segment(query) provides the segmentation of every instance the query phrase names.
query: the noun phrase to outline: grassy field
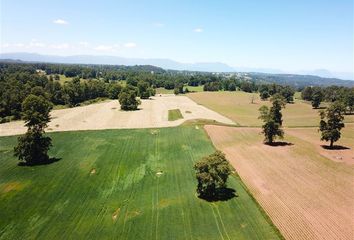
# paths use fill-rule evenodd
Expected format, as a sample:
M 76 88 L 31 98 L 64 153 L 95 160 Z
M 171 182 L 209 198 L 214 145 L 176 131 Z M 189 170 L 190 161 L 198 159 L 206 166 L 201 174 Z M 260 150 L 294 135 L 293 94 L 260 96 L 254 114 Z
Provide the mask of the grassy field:
M 354 208 L 354 184 L 353 180 L 354 172 L 353 150 L 354 146 L 354 127 L 348 125 L 343 131 L 342 137 L 336 144 L 346 148 L 335 150 L 328 150 L 321 147 L 317 128 L 289 128 L 285 130 L 285 145 L 271 146 L 263 144 L 263 139 L 260 128 L 244 128 L 216 126 L 206 126 L 207 131 L 215 146 L 226 154 L 227 158 L 235 168 L 250 191 L 286 238 L 291 240 L 308 239 L 328 240 L 337 239 L 352 239 L 354 226 L 353 212 Z
M 30 167 L 17 167 L 17 161 L 13 156 L 13 148 L 16 143 L 16 137 L 0 137 L 0 239 L 173 239 L 278 239 L 279 235 L 246 190 L 237 175 L 230 178 L 228 186 L 237 190 L 238 196 L 226 201 L 210 203 L 197 198 L 195 194 L 196 182 L 192 165 L 202 157 L 213 152 L 214 148 L 202 128 L 192 126 L 175 128 L 128 130 L 116 130 L 64 132 L 50 134 L 54 140 L 50 155 L 61 160 L 49 165 Z
M 156 88 L 156 94 L 172 94 L 174 93 L 174 89 L 170 89 L 170 90 L 163 88 Z M 195 86 L 197 87 L 191 86 L 186 86 L 185 84 L 184 89 L 184 91 L 187 87 L 190 92 L 202 92 L 203 90 L 203 86 Z
M 174 92 L 174 90 L 172 89 L 158 88 L 156 88 L 156 94 L 173 94 Z
M 184 91 L 187 87 L 189 91 L 192 92 L 202 92 L 203 90 L 203 85 L 199 85 L 201 86 L 184 86 Z
M 192 100 L 221 114 L 229 118 L 242 126 L 261 126 L 262 121 L 258 119 L 259 113 L 258 109 L 263 105 L 271 106 L 269 101 L 260 101 L 258 93 L 249 93 L 238 91 L 235 92 L 201 92 L 189 94 L 188 95 Z M 320 118 L 318 112 L 320 110 L 313 109 L 309 103 L 302 100 L 296 99 L 299 94 L 297 94 L 294 104 L 287 104 L 285 109 L 283 111 L 283 116 L 284 120 L 283 125 L 289 127 L 297 127 L 302 126 L 306 127 L 311 126 L 318 126 Z M 345 122 L 354 122 L 354 115 L 349 115 L 345 117 Z
M 168 120 L 170 121 L 174 121 L 179 119 L 183 119 L 183 117 L 179 109 L 171 109 L 173 110 L 168 110 Z

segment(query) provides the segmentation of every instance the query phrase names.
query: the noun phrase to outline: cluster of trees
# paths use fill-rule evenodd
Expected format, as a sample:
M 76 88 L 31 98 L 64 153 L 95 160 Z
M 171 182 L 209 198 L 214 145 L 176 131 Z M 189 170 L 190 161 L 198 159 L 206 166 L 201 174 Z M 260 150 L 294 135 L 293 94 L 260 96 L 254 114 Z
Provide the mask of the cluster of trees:
M 354 88 L 343 87 L 335 86 L 330 86 L 328 87 L 305 87 L 301 92 L 302 99 L 309 101 L 311 101 L 313 108 L 318 108 L 323 101 L 330 102 L 334 102 L 338 101 L 342 103 L 344 106 L 344 113 L 349 114 L 353 113 L 354 109 Z
M 264 84 L 260 85 L 258 90 L 260 95 L 261 100 L 265 100 L 272 96 L 276 94 L 280 94 L 285 99 L 287 103 L 292 103 L 294 100 L 295 89 L 289 86 L 285 86 L 279 85 L 272 83 L 274 84 Z
M 26 97 L 30 94 L 43 97 L 54 105 L 67 105 L 71 107 L 76 106 L 85 101 L 100 98 L 118 99 L 119 95 L 124 87 L 117 81 L 108 81 L 103 78 L 94 79 L 89 77 L 107 74 L 107 72 L 99 71 L 98 67 L 89 68 L 78 65 L 37 64 L 20 64 L 0 63 L 0 122 L 5 122 L 14 119 L 20 119 L 22 111 L 22 103 Z M 142 99 L 146 99 L 155 94 L 155 89 L 148 79 L 144 78 L 138 81 L 134 81 L 138 74 L 130 73 L 134 76 L 126 85 L 134 88 L 135 95 Z M 59 74 L 67 73 L 66 76 L 73 76 L 73 79 L 61 84 Z M 46 74 L 42 72 L 37 72 L 38 68 L 48 72 Z M 129 71 L 124 67 L 123 74 Z M 111 69 L 109 65 L 106 69 Z

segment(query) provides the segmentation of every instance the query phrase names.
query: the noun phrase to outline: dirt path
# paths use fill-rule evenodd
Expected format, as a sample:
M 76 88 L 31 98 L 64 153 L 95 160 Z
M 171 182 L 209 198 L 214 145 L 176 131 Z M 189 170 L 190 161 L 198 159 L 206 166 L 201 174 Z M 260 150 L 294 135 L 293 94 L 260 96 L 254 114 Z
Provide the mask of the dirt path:
M 231 120 L 207 108 L 197 104 L 185 96 L 164 95 L 160 95 L 148 100 L 142 100 L 142 104 L 139 111 L 131 111 L 125 112 L 120 110 L 120 106 L 117 100 L 113 100 L 81 107 L 70 108 L 59 110 L 54 110 L 51 112 L 52 120 L 49 124 L 47 131 L 65 131 L 82 130 L 105 129 L 130 128 L 151 128 L 177 126 L 186 120 L 195 119 L 206 119 L 215 120 L 222 123 L 230 124 L 234 124 Z M 0 136 L 16 135 L 24 133 L 26 129 L 23 125 L 23 121 L 17 121 L 0 124 Z M 168 121 L 168 109 L 180 109 L 184 118 L 176 121 Z
M 216 147 L 225 152 L 228 159 L 235 168 L 244 182 L 257 200 L 286 239 L 323 239 L 327 240 L 338 239 L 353 239 L 354 229 L 354 169 L 353 165 L 332 161 L 324 157 L 312 143 L 305 140 L 306 131 L 301 133 L 301 138 L 295 134 L 288 135 L 286 140 L 294 145 L 272 147 L 262 144 L 262 137 L 258 128 L 236 128 L 217 126 L 205 126 L 206 130 Z M 354 150 L 349 150 L 352 155 Z

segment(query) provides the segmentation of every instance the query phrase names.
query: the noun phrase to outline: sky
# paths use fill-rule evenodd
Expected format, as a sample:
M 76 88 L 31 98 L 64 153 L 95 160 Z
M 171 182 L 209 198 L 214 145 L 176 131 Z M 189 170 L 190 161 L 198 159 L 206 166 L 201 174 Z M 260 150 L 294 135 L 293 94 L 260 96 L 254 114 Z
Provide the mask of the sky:
M 30 52 L 54 55 L 75 55 L 79 54 L 98 55 L 108 55 L 135 58 L 166 58 L 186 63 L 201 62 L 222 62 L 234 67 L 264 68 L 279 69 L 285 71 L 293 71 L 323 69 L 339 72 L 353 72 L 354 60 L 354 7 L 353 0 L 294 0 L 290 1 L 278 0 L 174 0 L 142 0 L 138 1 L 106 0 L 95 1 L 71 0 L 50 1 L 46 0 L 0 0 L 0 52 Z

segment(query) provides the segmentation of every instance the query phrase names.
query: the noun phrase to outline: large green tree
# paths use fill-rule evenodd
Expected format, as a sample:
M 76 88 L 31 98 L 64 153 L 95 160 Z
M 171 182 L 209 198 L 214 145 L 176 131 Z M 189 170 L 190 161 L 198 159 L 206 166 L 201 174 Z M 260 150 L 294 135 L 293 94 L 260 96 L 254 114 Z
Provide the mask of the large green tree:
M 274 94 L 270 100 L 272 104 L 272 106 L 270 109 L 270 114 L 273 120 L 281 126 L 283 121 L 282 118 L 282 113 L 281 111 L 284 107 L 285 109 L 286 102 L 285 98 L 282 95 L 278 94 Z
M 137 85 L 139 97 L 142 99 L 149 99 L 150 96 L 154 96 L 155 94 L 155 90 L 149 86 L 149 83 L 145 81 L 142 80 L 138 82 Z
M 320 117 L 321 117 L 319 130 L 321 133 L 321 140 L 328 141 L 330 141 L 330 145 L 331 149 L 333 147 L 333 143 L 339 140 L 341 136 L 341 129 L 345 126 L 344 123 L 343 124 L 345 108 L 342 103 L 338 102 L 335 102 L 325 110 L 324 111 L 320 111 Z
M 283 130 L 281 129 L 281 125 L 276 119 L 274 115 L 274 111 L 272 112 L 267 106 L 263 106 L 259 109 L 260 113 L 259 119 L 262 119 L 264 123 L 262 126 L 262 133 L 265 136 L 264 141 L 268 144 L 272 144 L 276 138 L 276 137 L 283 138 L 284 134 Z
M 282 95 L 278 94 L 274 94 L 271 99 L 272 105 L 270 109 L 266 106 L 262 106 L 259 110 L 260 114 L 259 119 L 263 120 L 264 124 L 262 126 L 262 133 L 263 133 L 265 137 L 264 142 L 269 143 L 267 144 L 272 144 L 276 138 L 276 137 L 283 138 L 284 133 L 282 129 L 281 130 L 283 120 L 282 119 L 282 114 L 281 110 L 285 107 L 286 101 L 284 97 Z
M 322 89 L 318 87 L 314 87 L 316 88 L 313 88 L 312 93 L 311 104 L 313 108 L 317 109 L 320 105 L 323 99 L 323 96 Z
M 46 128 L 49 121 L 50 121 L 50 117 L 49 113 L 52 108 L 52 104 L 42 96 L 28 95 L 30 96 L 26 97 L 22 104 L 23 118 L 28 129 L 26 133 L 18 138 L 18 145 L 14 149 L 14 154 L 20 161 L 24 161 L 28 165 L 34 165 L 46 162 L 49 158 L 47 153 L 52 144 L 51 143 L 51 138 L 43 135 L 45 133 L 44 129 Z
M 231 169 L 229 164 L 224 155 L 221 151 L 217 151 L 210 155 L 203 158 L 193 166 L 196 171 L 196 177 L 198 182 L 197 189 L 198 196 L 209 199 L 214 199 L 220 190 L 226 188 L 226 184 L 228 177 L 231 173 Z
M 119 96 L 119 102 L 121 106 L 121 109 L 126 111 L 137 110 L 138 106 L 139 104 L 140 106 L 141 102 L 138 98 L 137 100 L 136 91 L 137 90 L 128 85 L 122 90 Z

